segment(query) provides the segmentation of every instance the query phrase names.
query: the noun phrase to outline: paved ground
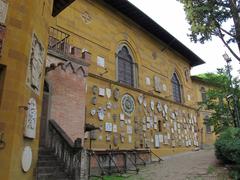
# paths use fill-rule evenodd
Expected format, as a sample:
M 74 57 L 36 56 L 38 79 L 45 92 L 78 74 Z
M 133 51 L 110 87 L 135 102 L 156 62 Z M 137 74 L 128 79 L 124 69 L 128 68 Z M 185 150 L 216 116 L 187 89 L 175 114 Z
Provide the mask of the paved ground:
M 165 160 L 160 163 L 156 163 L 142 168 L 138 175 L 134 175 L 125 179 L 134 180 L 228 180 L 226 168 L 220 166 L 215 158 L 214 154 L 214 150 L 199 150 L 201 151 L 189 152 L 180 154 L 172 156 L 162 158 Z

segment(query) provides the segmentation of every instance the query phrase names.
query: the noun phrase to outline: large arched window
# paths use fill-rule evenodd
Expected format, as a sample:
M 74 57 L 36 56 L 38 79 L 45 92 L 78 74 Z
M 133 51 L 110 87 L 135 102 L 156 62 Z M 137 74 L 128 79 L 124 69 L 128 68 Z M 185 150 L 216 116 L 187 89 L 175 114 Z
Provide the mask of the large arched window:
M 181 93 L 181 87 L 179 79 L 176 73 L 174 73 L 172 77 L 172 86 L 173 100 L 176 102 L 180 103 L 182 102 Z
M 133 58 L 128 48 L 124 45 L 122 46 L 121 46 L 117 54 L 117 72 L 118 80 L 119 82 L 130 86 L 134 86 L 134 63 Z

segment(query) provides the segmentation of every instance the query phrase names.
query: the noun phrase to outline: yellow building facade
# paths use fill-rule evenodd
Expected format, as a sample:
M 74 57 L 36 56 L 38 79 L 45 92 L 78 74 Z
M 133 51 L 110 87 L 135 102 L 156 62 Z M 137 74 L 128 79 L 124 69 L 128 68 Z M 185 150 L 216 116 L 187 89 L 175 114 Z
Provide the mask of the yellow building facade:
M 91 124 L 100 129 L 92 133 L 93 139 L 91 143 L 91 148 L 96 150 L 119 149 L 141 149 L 150 148 L 159 155 L 171 154 L 178 152 L 191 150 L 199 145 L 197 126 L 197 118 L 196 99 L 193 92 L 192 81 L 189 75 L 191 67 L 204 62 L 189 50 L 185 55 L 181 49 L 188 49 L 175 39 L 168 34 L 159 34 L 159 37 L 153 34 L 154 29 L 148 30 L 140 24 L 138 17 L 132 20 L 130 15 L 124 14 L 124 10 L 120 6 L 127 8 L 137 16 L 141 12 L 128 2 L 119 3 L 91 1 L 77 1 L 70 7 L 61 13 L 50 25 L 69 35 L 68 42 L 71 46 L 78 47 L 91 53 L 91 60 L 88 75 L 86 79 L 87 84 L 86 107 L 86 123 Z M 124 46 L 132 60 L 132 84 L 127 83 L 119 79 L 119 72 L 118 55 Z M 173 92 L 173 76 L 176 75 L 179 82 L 180 92 L 180 101 L 176 102 Z M 89 148 L 89 144 L 90 134 L 86 133 L 85 136 L 84 147 Z M 127 100 L 132 106 L 129 114 L 123 109 Z M 154 22 L 145 16 L 146 26 L 149 22 L 153 26 Z M 167 45 L 165 38 L 171 38 Z M 160 137 L 161 145 L 156 142 Z
M 207 122 L 208 120 L 211 116 L 211 111 L 207 110 L 203 108 L 200 108 L 198 112 L 199 119 L 198 121 L 199 127 L 198 125 L 199 132 L 199 136 L 201 147 L 212 145 L 213 145 L 216 139 L 216 135 L 214 132 L 214 127 L 212 126 L 207 125 Z M 197 103 L 200 103 L 208 99 L 206 94 L 208 90 L 214 89 L 217 87 L 212 84 L 208 83 L 202 79 L 198 77 L 193 76 L 192 78 L 195 95 Z

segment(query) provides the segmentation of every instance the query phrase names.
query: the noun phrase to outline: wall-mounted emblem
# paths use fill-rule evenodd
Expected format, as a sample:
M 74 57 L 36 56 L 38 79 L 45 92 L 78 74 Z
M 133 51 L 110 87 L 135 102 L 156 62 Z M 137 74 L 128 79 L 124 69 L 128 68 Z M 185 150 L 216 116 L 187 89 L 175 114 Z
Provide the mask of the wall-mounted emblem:
M 121 104 L 123 112 L 129 116 L 131 116 L 131 115 L 134 111 L 135 107 L 135 103 L 133 97 L 128 94 L 126 94 L 122 97 Z
M 30 98 L 29 102 L 28 103 L 28 107 L 26 119 L 25 124 L 24 136 L 30 138 L 35 138 L 36 134 L 37 115 L 37 109 L 36 100 L 34 98 Z
M 97 98 L 96 97 L 92 97 L 91 102 L 93 105 L 96 105 L 97 102 Z
M 106 94 L 107 98 L 110 98 L 112 94 L 112 93 L 111 89 L 107 88 L 106 89 Z
M 138 96 L 138 101 L 140 105 L 143 103 L 144 96 L 142 94 Z
M 112 103 L 111 102 L 107 102 L 106 107 L 108 109 L 112 109 Z
M 157 106 L 158 113 L 159 112 L 163 111 L 162 110 L 162 106 L 160 101 L 158 101 Z
M 105 131 L 108 132 L 112 132 L 112 127 L 113 129 L 112 123 L 110 123 L 106 122 L 105 125 Z
M 158 76 L 154 76 L 154 88 L 156 92 L 161 92 L 162 90 L 161 86 L 160 79 Z
M 44 49 L 42 44 L 39 40 L 35 33 L 33 33 L 32 40 L 32 46 L 31 48 L 29 61 L 27 69 L 27 73 L 26 84 L 38 95 L 39 95 L 41 87 L 41 83 L 43 74 L 44 56 Z
M 104 120 L 105 112 L 103 108 L 99 108 L 98 112 L 98 116 L 99 120 Z
M 25 146 L 23 150 L 21 161 L 22 168 L 24 172 L 28 172 L 31 166 L 32 162 L 32 151 L 30 146 Z
M 96 109 L 92 108 L 94 109 L 91 109 L 90 113 L 93 117 L 96 113 Z
M 115 88 L 113 92 L 113 93 L 114 98 L 117 102 L 120 96 L 120 92 L 118 88 Z
M 154 107 L 155 105 L 154 100 L 151 100 L 150 103 L 150 107 L 152 111 L 154 111 Z
M 0 22 L 1 24 L 5 24 L 6 17 L 7 15 L 8 7 L 8 3 L 6 1 L 0 0 Z
M 164 104 L 164 110 L 166 114 L 168 112 L 168 108 L 167 104 Z
M 98 92 L 98 88 L 95 84 L 92 88 L 92 92 L 95 96 Z
M 100 96 L 104 97 L 105 95 L 105 90 L 106 89 L 102 88 L 97 89 L 99 90 L 99 96 Z
M 86 11 L 85 11 L 81 13 L 81 17 L 84 23 L 88 24 L 91 23 L 92 19 L 92 18 L 88 12 Z
M 147 105 L 147 102 L 145 98 L 144 97 L 143 104 L 146 109 Z

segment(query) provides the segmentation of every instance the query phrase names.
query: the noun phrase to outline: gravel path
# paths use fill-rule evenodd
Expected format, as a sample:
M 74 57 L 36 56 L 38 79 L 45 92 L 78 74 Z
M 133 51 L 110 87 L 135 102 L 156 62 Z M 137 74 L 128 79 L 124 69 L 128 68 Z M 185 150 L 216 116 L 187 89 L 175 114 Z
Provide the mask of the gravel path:
M 157 163 L 149 165 L 141 169 L 138 175 L 131 176 L 126 179 L 133 180 L 227 180 L 226 169 L 222 167 L 219 167 L 216 159 L 214 154 L 214 150 L 200 150 L 200 151 L 184 153 L 172 156 L 165 157 L 161 158 L 165 160 L 160 163 Z

